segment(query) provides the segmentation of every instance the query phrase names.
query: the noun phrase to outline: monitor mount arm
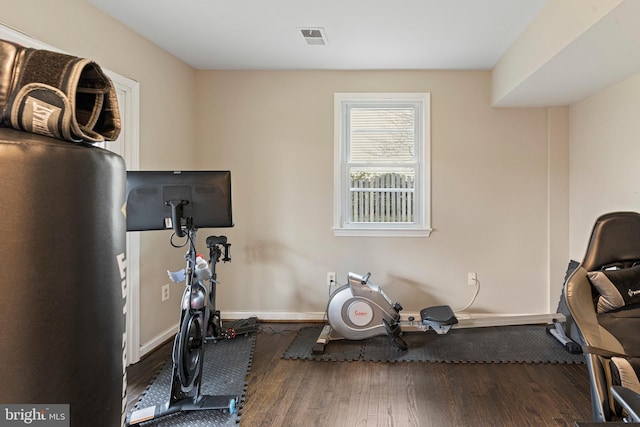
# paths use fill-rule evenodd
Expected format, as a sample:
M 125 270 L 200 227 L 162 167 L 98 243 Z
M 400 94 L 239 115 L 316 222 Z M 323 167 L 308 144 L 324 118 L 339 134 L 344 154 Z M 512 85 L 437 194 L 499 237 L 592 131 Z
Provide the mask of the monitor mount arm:
M 181 239 L 185 235 L 183 230 L 181 221 L 183 217 L 183 206 L 187 205 L 190 202 L 186 200 L 167 200 L 164 204 L 171 207 L 171 217 L 173 229 L 177 237 Z M 187 218 L 187 227 L 190 226 L 189 222 L 189 218 Z

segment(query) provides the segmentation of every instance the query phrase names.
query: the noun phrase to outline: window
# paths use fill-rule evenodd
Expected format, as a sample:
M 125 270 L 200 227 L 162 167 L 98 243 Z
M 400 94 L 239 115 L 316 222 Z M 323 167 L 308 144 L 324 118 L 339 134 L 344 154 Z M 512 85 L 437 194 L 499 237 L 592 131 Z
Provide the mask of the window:
M 428 236 L 431 232 L 429 213 L 430 194 L 429 190 L 430 116 L 430 93 L 377 94 L 373 93 L 337 93 L 334 98 L 335 130 L 334 209 L 334 231 L 337 236 Z

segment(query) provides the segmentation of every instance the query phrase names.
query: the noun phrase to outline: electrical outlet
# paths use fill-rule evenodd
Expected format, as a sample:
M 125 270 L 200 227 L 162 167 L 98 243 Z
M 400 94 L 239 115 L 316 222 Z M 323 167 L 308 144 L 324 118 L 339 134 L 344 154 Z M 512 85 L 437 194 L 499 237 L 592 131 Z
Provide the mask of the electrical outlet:
M 162 302 L 167 301 L 170 297 L 170 284 L 166 284 L 162 286 L 161 291 L 161 298 Z
M 336 273 L 334 272 L 327 272 L 327 286 L 330 287 L 336 284 Z
M 472 286 L 477 284 L 477 273 L 473 272 L 469 272 L 468 275 L 468 285 Z

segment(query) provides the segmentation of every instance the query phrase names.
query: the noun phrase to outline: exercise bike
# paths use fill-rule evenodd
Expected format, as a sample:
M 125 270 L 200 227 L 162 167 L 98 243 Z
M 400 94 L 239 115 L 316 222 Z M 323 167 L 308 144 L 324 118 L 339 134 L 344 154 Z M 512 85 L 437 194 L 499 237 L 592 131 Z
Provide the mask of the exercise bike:
M 245 319 L 241 324 L 241 329 L 233 328 L 223 330 L 219 311 L 215 309 L 215 288 L 217 281 L 215 266 L 224 252 L 223 262 L 230 261 L 229 246 L 226 236 L 209 236 L 206 241 L 210 254 L 209 264 L 201 262 L 196 252 L 195 245 L 197 228 L 193 226 L 190 218 L 182 219 L 179 204 L 172 205 L 173 215 L 174 231 L 169 241 L 173 247 L 189 246 L 186 255 L 186 268 L 178 272 L 168 272 L 171 279 L 176 282 L 185 281 L 185 289 L 182 297 L 179 329 L 174 339 L 172 358 L 173 363 L 169 399 L 166 403 L 132 411 L 127 420 L 127 425 L 131 426 L 179 412 L 202 410 L 222 410 L 234 414 L 240 396 L 234 395 L 205 395 L 201 393 L 202 378 L 204 359 L 204 345 L 208 339 L 213 340 L 235 338 L 237 335 L 254 331 L 257 325 L 257 318 Z M 173 242 L 174 236 L 187 238 L 182 246 Z
M 409 347 L 402 337 L 403 332 L 425 332 L 432 328 L 437 334 L 446 334 L 458 321 L 450 306 L 445 305 L 423 308 L 420 312 L 420 322 L 411 315 L 406 321 L 402 321 L 400 313 L 403 308 L 399 303 L 391 301 L 382 289 L 369 281 L 371 273 L 361 275 L 349 272 L 348 277 L 348 283 L 337 288 L 330 298 L 327 307 L 327 313 L 328 325 L 324 326 L 312 349 L 313 353 L 320 354 L 324 353 L 326 345 L 331 341 L 344 339 L 353 340 L 361 340 L 381 335 L 388 335 L 391 341 L 402 351 L 406 351 Z

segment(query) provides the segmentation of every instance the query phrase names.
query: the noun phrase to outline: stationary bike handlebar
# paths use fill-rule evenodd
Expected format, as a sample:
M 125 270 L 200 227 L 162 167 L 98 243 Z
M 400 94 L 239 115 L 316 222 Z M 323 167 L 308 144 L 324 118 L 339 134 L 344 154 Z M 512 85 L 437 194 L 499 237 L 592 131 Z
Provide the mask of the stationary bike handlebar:
M 371 275 L 370 271 L 363 276 L 349 271 L 348 275 L 349 283 L 353 283 L 357 284 L 366 285 Z
M 366 296 L 369 292 L 373 292 L 379 294 L 389 306 L 394 307 L 397 305 L 400 309 L 395 311 L 398 311 L 403 308 L 398 304 L 391 301 L 391 300 L 382 289 L 381 287 L 372 283 L 368 283 L 371 273 L 369 272 L 364 275 L 363 276 L 355 273 L 349 272 L 348 275 L 349 283 L 351 290 L 354 295 L 359 295 Z
M 231 261 L 230 254 L 230 248 L 231 244 L 227 242 L 227 236 L 209 236 L 206 240 L 206 244 L 210 251 L 210 260 L 213 265 L 218 262 L 222 255 L 222 262 L 227 262 Z M 223 255 L 219 247 L 221 245 L 224 249 L 224 253 Z

